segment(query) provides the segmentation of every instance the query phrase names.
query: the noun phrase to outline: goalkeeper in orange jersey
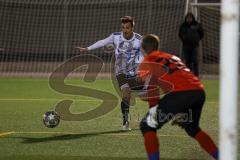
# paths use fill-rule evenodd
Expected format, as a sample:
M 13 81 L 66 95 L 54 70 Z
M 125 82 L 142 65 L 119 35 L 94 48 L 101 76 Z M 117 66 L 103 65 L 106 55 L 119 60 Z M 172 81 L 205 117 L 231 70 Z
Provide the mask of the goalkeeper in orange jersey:
M 123 130 L 132 130 L 129 126 L 128 116 L 129 112 L 129 106 L 131 95 L 131 89 L 136 89 L 140 88 L 136 81 L 134 81 L 136 75 L 136 71 L 140 62 L 143 58 L 143 55 L 140 50 L 141 38 L 140 34 L 134 32 L 134 19 L 130 16 L 126 16 L 121 19 L 121 32 L 117 32 L 113 33 L 108 37 L 93 44 L 86 48 L 80 47 L 76 47 L 82 52 L 89 51 L 111 44 L 115 45 L 115 70 L 116 78 L 118 82 L 122 95 L 121 107 L 121 111 L 123 116 Z
M 139 67 L 138 74 L 139 80 L 144 81 L 148 87 L 147 88 L 147 94 L 146 98 L 149 104 L 149 111 L 145 117 L 141 122 L 140 127 L 144 137 L 144 142 L 148 157 L 149 160 L 159 160 L 160 156 L 159 151 L 159 142 L 157 136 L 156 131 L 173 118 L 173 116 L 179 116 L 180 118 L 174 120 L 173 122 L 183 128 L 189 136 L 196 140 L 204 150 L 210 154 L 214 159 L 218 159 L 218 149 L 209 135 L 200 128 L 199 123 L 203 106 L 205 101 L 205 93 L 203 84 L 200 81 L 182 62 L 178 57 L 158 50 L 159 48 L 159 38 L 155 35 L 150 34 L 143 37 L 142 42 L 142 49 L 146 55 Z M 160 99 L 160 90 L 164 92 L 164 96 Z M 186 118 L 191 116 L 191 120 Z

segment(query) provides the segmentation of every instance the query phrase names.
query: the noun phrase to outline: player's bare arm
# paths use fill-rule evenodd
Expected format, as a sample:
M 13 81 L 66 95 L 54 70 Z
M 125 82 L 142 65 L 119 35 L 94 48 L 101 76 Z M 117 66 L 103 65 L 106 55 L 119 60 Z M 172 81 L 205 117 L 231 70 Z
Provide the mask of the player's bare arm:
M 74 47 L 77 49 L 81 52 L 87 52 L 88 50 L 87 46 L 86 48 L 82 47 Z

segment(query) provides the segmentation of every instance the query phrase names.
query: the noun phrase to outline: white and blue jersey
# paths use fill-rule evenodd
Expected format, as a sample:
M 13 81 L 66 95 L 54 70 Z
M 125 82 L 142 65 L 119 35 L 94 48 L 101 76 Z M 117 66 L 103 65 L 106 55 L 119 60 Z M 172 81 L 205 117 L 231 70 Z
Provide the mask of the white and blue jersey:
M 123 74 L 127 75 L 128 76 L 134 76 L 136 75 L 139 64 L 143 59 L 143 55 L 140 50 L 141 46 L 141 35 L 135 32 L 132 38 L 128 40 L 124 38 L 122 32 L 115 32 L 105 39 L 98 41 L 92 45 L 88 47 L 88 50 L 92 50 L 108 45 L 112 44 L 114 45 L 115 53 L 115 71 L 116 75 Z

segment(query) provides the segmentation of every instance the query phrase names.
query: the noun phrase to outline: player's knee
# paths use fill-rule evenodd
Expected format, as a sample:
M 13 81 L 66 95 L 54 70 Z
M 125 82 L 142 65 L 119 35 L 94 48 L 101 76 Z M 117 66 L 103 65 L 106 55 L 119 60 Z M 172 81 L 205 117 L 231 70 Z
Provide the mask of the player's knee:
M 143 134 L 147 132 L 152 131 L 156 132 L 156 129 L 149 126 L 148 125 L 145 119 L 143 119 L 140 124 L 140 129 L 142 133 Z
M 129 103 L 131 97 L 130 93 L 125 93 L 124 95 L 123 93 L 122 99 L 124 102 L 128 102 Z
M 197 134 L 201 129 L 198 127 L 186 127 L 185 130 L 188 135 L 192 137 L 195 137 Z

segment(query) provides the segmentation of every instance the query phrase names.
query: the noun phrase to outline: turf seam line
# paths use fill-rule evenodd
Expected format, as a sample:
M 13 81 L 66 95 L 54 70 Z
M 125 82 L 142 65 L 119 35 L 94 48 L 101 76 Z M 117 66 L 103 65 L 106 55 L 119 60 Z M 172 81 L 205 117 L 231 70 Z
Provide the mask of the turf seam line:
M 88 102 L 92 102 L 101 101 L 103 100 L 95 99 L 78 99 L 64 98 L 60 99 L 62 98 L 0 98 L 0 101 L 12 101 L 10 100 L 17 101 L 53 101 L 66 100 L 79 101 Z M 219 103 L 216 101 L 208 101 L 205 103 Z M 138 99 L 135 101 L 141 101 L 143 100 L 138 100 Z M 110 101 L 112 100 L 107 100 Z
M 39 99 L 35 98 L 37 99 L 32 98 L 34 99 L 28 98 L 30 99 L 24 98 L 1 98 L 0 101 L 52 101 L 67 100 L 77 101 L 88 102 L 97 102 L 102 100 L 96 100 L 98 99 L 94 100 L 90 100 L 84 99 L 86 100 L 82 99 L 70 99 L 72 98 L 66 99 L 53 99 L 55 98 L 51 99 L 51 98 L 46 99 L 42 98 L 43 99 Z
M 39 132 L 35 131 L 31 132 L 23 132 L 19 131 L 21 132 L 5 132 L 2 134 L 4 135 L 0 134 L 0 138 L 2 136 L 10 135 L 11 134 L 55 134 L 62 135 L 67 134 L 71 135 L 84 134 L 92 134 L 90 133 L 82 133 L 78 132 L 80 133 L 74 132 Z M 96 135 L 98 136 L 142 136 L 142 134 L 132 133 L 122 133 L 110 134 L 112 133 L 101 134 L 97 135 L 97 132 Z M 185 135 L 168 135 L 158 134 L 159 137 L 189 137 Z

